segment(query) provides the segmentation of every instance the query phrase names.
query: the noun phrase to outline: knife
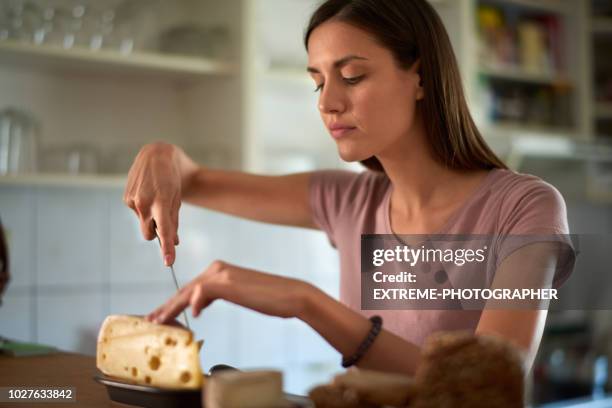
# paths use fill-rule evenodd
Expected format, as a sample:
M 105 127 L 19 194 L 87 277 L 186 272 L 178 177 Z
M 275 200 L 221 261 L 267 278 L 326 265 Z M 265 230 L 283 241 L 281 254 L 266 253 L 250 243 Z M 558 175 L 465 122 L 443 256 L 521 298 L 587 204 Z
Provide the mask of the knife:
M 169 267 L 170 270 L 173 278 L 174 283 L 177 293 L 180 291 L 179 285 L 173 265 L 171 264 Z M 155 220 L 153 220 L 153 226 L 160 249 L 162 248 L 162 244 L 158 233 L 157 232 L 157 226 Z M 190 331 L 190 326 L 188 318 L 186 313 L 184 309 L 182 312 L 183 317 L 185 321 L 186 326 Z

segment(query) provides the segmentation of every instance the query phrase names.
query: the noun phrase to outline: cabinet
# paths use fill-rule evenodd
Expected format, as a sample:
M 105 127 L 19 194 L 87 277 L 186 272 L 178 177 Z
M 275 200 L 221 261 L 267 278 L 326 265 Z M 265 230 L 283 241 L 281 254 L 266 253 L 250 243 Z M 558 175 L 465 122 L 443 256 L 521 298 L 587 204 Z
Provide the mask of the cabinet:
M 588 139 L 588 125 L 583 112 L 583 101 L 588 69 L 582 58 L 583 48 L 581 41 L 585 35 L 586 9 L 582 2 L 570 0 L 462 0 L 454 2 L 448 1 L 441 2 L 443 8 L 456 21 L 449 30 L 458 56 L 470 106 L 475 119 L 484 136 L 495 147 L 501 147 L 501 154 L 517 136 L 554 136 L 579 140 Z
M 592 80 L 589 84 L 592 88 L 591 97 L 591 124 L 595 138 L 609 143 L 612 139 L 612 57 L 608 51 L 612 45 L 612 3 L 599 0 L 591 0 L 591 4 L 589 16 L 590 28 L 590 43 L 588 48 L 591 52 L 590 62 L 591 66 Z

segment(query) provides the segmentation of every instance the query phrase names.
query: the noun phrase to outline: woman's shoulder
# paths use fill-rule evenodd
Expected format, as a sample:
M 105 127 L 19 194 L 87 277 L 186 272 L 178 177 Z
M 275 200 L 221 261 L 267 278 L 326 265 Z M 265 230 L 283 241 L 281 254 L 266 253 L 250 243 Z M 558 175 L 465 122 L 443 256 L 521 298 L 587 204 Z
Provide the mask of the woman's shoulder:
M 555 187 L 538 176 L 516 172 L 508 169 L 496 169 L 491 186 L 492 192 L 497 196 L 503 199 L 504 204 L 508 207 L 524 206 L 530 203 L 538 202 L 543 203 L 554 203 L 565 207 L 565 203 L 562 195 Z
M 315 213 L 324 212 L 331 216 L 335 214 L 337 218 L 349 220 L 358 215 L 372 215 L 383 203 L 390 186 L 390 182 L 387 176 L 383 173 L 368 170 L 361 172 L 356 172 L 344 170 L 323 170 L 312 173 L 310 180 L 310 199 L 311 207 Z
M 566 204 L 561 193 L 552 185 L 539 177 L 529 174 L 525 174 L 506 169 L 496 169 L 491 184 L 491 199 L 499 203 L 501 224 L 514 233 L 528 233 L 535 231 L 562 233 L 568 233 Z
M 343 196 L 349 199 L 353 199 L 363 196 L 371 196 L 377 193 L 384 193 L 389 186 L 390 182 L 385 173 L 372 171 L 368 170 L 360 172 L 345 170 L 320 170 L 312 173 L 310 181 L 311 189 L 319 189 L 326 190 L 326 192 L 338 196 Z

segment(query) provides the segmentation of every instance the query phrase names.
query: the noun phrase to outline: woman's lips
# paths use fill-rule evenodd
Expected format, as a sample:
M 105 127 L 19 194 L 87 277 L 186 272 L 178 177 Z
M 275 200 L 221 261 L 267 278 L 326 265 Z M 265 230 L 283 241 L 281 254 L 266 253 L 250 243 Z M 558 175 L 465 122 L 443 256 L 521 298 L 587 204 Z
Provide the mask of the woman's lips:
M 332 136 L 332 137 L 336 139 L 341 137 L 354 130 L 356 128 L 354 127 L 349 127 L 337 126 L 339 127 L 334 127 L 330 128 L 330 132 Z

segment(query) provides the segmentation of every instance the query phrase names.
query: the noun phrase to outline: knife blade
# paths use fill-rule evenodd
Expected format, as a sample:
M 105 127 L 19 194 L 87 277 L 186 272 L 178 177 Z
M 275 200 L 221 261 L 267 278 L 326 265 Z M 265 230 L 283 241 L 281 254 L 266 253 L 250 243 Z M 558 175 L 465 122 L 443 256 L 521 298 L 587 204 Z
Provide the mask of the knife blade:
M 171 272 L 171 273 L 177 293 L 181 290 L 180 289 L 176 275 L 173 265 L 170 265 L 169 268 Z M 153 220 L 153 226 L 160 249 L 162 249 L 162 245 L 161 240 L 158 233 L 157 226 L 155 222 L 155 220 Z M 186 313 L 183 309 L 182 314 L 183 318 L 185 322 L 186 327 L 190 330 L 190 326 L 188 318 Z M 163 258 L 162 261 L 163 263 Z

